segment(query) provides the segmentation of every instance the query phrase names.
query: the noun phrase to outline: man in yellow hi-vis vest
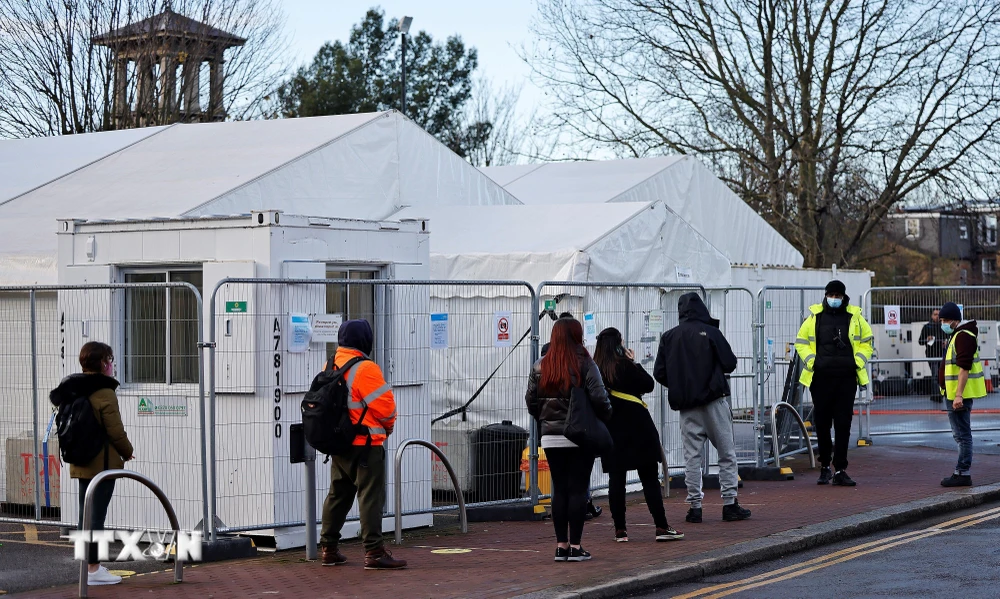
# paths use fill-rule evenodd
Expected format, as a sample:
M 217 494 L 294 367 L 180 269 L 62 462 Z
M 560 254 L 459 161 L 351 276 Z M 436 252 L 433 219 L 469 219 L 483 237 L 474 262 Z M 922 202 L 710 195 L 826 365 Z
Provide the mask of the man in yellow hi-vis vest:
M 866 366 L 873 353 L 873 336 L 871 328 L 861 314 L 860 308 L 850 305 L 845 286 L 841 281 L 833 280 L 826 285 L 824 303 L 811 306 L 809 315 L 799 329 L 795 346 L 803 365 L 799 382 L 810 389 L 814 407 L 814 422 L 819 446 L 821 473 L 817 483 L 823 485 L 831 483 L 836 486 L 856 486 L 855 481 L 846 474 L 848 449 L 855 401 L 859 384 L 863 386 L 869 382 Z M 831 438 L 831 427 L 835 429 L 835 446 Z M 835 473 L 831 471 L 831 453 Z
M 940 319 L 943 333 L 951 335 L 944 358 L 939 370 L 938 381 L 947 402 L 948 415 L 954 437 L 960 452 L 954 473 L 941 481 L 941 485 L 947 487 L 971 486 L 971 468 L 973 445 L 971 426 L 971 413 L 973 401 L 987 395 L 985 375 L 978 351 L 978 329 L 976 320 L 963 321 L 961 310 L 957 304 L 948 301 L 940 310 Z

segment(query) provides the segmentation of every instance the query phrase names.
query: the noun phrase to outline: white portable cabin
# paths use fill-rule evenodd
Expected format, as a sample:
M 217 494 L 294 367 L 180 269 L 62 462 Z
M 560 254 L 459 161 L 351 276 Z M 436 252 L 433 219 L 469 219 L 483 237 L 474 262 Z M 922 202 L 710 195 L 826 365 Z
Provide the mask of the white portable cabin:
M 326 279 L 328 264 L 342 262 L 376 264 L 395 280 L 422 279 L 428 276 L 427 226 L 419 222 L 392 223 L 306 217 L 266 211 L 228 218 L 165 219 L 149 221 L 63 221 L 64 231 L 60 236 L 60 280 L 64 283 L 111 283 L 120 272 L 150 272 L 146 267 L 200 270 L 206 307 L 218 282 L 225 278 Z M 300 420 L 298 406 L 312 378 L 327 359 L 327 343 L 311 341 L 302 352 L 292 347 L 289 315 L 299 313 L 311 317 L 328 312 L 325 286 L 264 286 L 233 284 L 222 287 L 216 306 L 216 444 L 219 517 L 223 523 L 242 524 L 247 513 L 268 523 L 300 520 L 304 503 L 301 466 L 289 464 L 288 426 Z M 139 325 L 124 326 L 124 313 L 131 303 L 157 303 L 149 292 L 89 291 L 85 302 L 79 292 L 60 292 L 59 310 L 64 323 L 62 343 L 68 356 L 89 339 L 107 340 L 117 349 L 119 376 L 123 383 L 118 392 L 124 423 L 139 457 L 128 465 L 161 484 L 172 501 L 183 527 L 194 527 L 201 519 L 199 411 L 197 383 L 131 383 L 149 357 L 136 356 L 135 345 L 150 346 L 128 338 L 134 334 L 150 335 Z M 380 361 L 393 363 L 400 424 L 388 447 L 403 437 L 428 438 L 430 424 L 421 416 L 429 411 L 424 360 L 417 353 L 384 351 Z M 115 493 L 111 524 L 131 527 L 167 525 L 152 496 Z M 415 454 L 408 457 L 405 469 L 407 510 L 430 508 L 429 460 Z M 275 530 L 278 546 L 301 544 L 301 528 Z M 63 486 L 63 518 L 75 519 L 75 489 Z M 418 328 L 405 343 L 417 350 L 428 347 L 426 332 Z M 379 312 L 412 311 L 414 306 L 379 305 Z M 317 468 L 318 486 L 328 487 L 329 469 Z M 407 526 L 431 524 L 428 516 L 407 517 Z M 61 376 L 80 370 L 74 360 L 66 359 Z M 379 335 L 389 323 L 376 317 L 373 324 Z M 171 293 L 165 303 L 184 301 L 184 293 Z M 232 312 L 220 308 L 234 302 L 239 307 Z M 167 356 L 168 363 L 179 365 L 178 357 Z M 277 402 L 274 389 L 283 391 Z

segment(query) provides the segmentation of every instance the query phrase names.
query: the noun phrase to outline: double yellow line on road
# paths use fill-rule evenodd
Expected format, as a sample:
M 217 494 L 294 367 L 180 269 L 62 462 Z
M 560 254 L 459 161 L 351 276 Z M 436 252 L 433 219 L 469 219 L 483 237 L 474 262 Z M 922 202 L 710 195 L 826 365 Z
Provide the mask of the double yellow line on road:
M 909 532 L 858 545 L 798 564 L 778 569 L 738 581 L 716 585 L 672 598 L 674 599 L 716 599 L 798 577 L 817 570 L 926 538 L 969 527 L 991 520 L 1000 518 L 1000 508 L 995 508 L 940 523 L 928 528 Z

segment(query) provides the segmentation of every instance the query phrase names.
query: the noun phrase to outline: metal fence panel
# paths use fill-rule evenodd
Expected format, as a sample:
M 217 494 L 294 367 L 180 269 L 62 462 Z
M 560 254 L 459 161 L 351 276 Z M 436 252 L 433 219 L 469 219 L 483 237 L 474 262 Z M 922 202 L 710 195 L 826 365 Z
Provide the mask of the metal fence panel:
M 738 462 L 746 464 L 756 464 L 758 452 L 755 431 L 758 424 L 756 405 L 758 360 L 754 325 L 756 321 L 756 299 L 750 290 L 743 288 L 714 288 L 708 290 L 711 313 L 720 320 L 720 326 L 737 358 L 737 369 L 730 376 L 730 402 L 733 413 L 734 433 Z
M 6 379 L 0 390 L 0 492 L 3 501 L 0 520 L 76 527 L 78 515 L 78 485 L 70 480 L 69 466 L 61 462 L 49 394 L 65 376 L 80 372 L 78 357 L 81 345 L 92 340 L 107 343 L 114 350 L 116 375 L 121 385 L 116 391 L 124 427 L 135 450 L 136 459 L 125 466 L 155 480 L 171 498 L 184 528 L 194 528 L 206 514 L 203 490 L 207 484 L 203 459 L 202 362 L 199 357 L 202 335 L 201 298 L 196 287 L 187 283 L 109 285 L 0 287 L 0 343 Z M 106 521 L 108 528 L 170 529 L 169 524 L 151 496 L 138 485 L 118 485 Z
M 567 311 L 587 323 L 592 314 L 594 324 L 591 333 L 595 334 L 608 327 L 618 328 L 623 334 L 625 345 L 635 352 L 637 361 L 651 374 L 661 334 L 679 323 L 677 303 L 680 296 L 691 291 L 699 292 L 706 301 L 737 354 L 740 363 L 732 379 L 734 416 L 734 430 L 746 428 L 747 408 L 752 407 L 754 390 L 753 295 L 746 289 L 725 288 L 706 290 L 698 284 L 643 283 L 627 284 L 592 282 L 543 282 L 537 292 L 540 304 L 555 301 L 552 318 L 542 320 L 540 335 L 542 343 L 550 337 L 554 316 Z M 669 467 L 684 468 L 684 454 L 678 414 L 669 408 L 666 390 L 657 383 L 649 401 L 651 414 L 659 432 Z M 738 459 L 749 462 L 755 460 L 755 449 L 751 436 L 747 443 L 738 439 Z M 595 467 L 591 482 L 592 490 L 607 488 L 608 476 Z M 717 464 L 717 453 L 710 445 L 708 460 L 709 465 Z M 638 483 L 638 478 L 627 479 L 629 484 Z M 594 339 L 587 339 L 592 351 Z
M 951 433 L 945 404 L 941 399 L 936 375 L 939 361 L 945 352 L 948 340 L 939 327 L 930 322 L 932 313 L 946 302 L 954 302 L 962 306 L 964 318 L 978 321 L 980 354 L 991 393 L 985 398 L 974 402 L 973 430 L 999 430 L 1000 420 L 992 413 L 1000 407 L 1000 399 L 994 391 L 1000 379 L 998 364 L 998 326 L 1000 322 L 1000 286 L 964 286 L 959 287 L 891 287 L 870 289 L 864 299 L 865 314 L 871 324 L 875 338 L 875 355 L 870 363 L 872 383 L 870 400 L 865 403 L 865 430 L 868 435 Z
M 288 426 L 300 421 L 299 405 L 309 385 L 336 347 L 333 341 L 306 340 L 302 347 L 295 347 L 296 318 L 304 318 L 318 335 L 317 321 L 366 318 L 376 333 L 372 357 L 381 367 L 396 396 L 398 421 L 386 445 L 386 463 L 391 465 L 398 442 L 410 438 L 430 440 L 443 450 L 457 471 L 467 503 L 527 501 L 521 457 L 529 443 L 531 424 L 524 405 L 524 392 L 537 341 L 538 312 L 532 288 L 521 282 L 487 282 L 305 279 L 294 280 L 228 279 L 217 286 L 209 312 L 214 332 L 211 446 L 215 471 L 212 478 L 214 512 L 222 522 L 221 531 L 252 530 L 302 525 L 305 485 L 298 467 L 289 463 Z M 403 515 L 413 516 L 456 507 L 444 466 L 425 452 L 408 452 L 403 459 Z M 321 507 L 329 488 L 329 467 L 317 468 L 317 506 Z M 386 498 L 393 497 L 395 481 L 389 468 Z M 388 499 L 384 511 L 388 515 L 398 508 Z
M 773 460 L 772 434 L 770 421 L 773 405 L 784 400 L 793 405 L 803 419 L 808 422 L 812 419 L 812 402 L 807 389 L 801 387 L 792 368 L 796 357 L 794 344 L 799 328 L 809 313 L 809 306 L 823 302 L 824 287 L 763 287 L 758 294 L 758 316 L 759 320 L 757 340 L 759 361 L 758 384 L 758 411 L 761 419 L 758 438 L 758 454 L 761 458 L 760 464 Z M 779 450 L 793 452 L 804 442 L 793 419 L 778 412 Z

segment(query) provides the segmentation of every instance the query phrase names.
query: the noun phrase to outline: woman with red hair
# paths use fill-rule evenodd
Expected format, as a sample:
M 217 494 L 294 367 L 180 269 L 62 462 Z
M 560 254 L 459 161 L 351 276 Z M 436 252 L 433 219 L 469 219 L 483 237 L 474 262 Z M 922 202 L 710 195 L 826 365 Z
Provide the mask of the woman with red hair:
M 597 416 L 606 422 L 610 420 L 612 409 L 598 368 L 584 346 L 582 325 L 576 319 L 560 319 L 554 324 L 549 349 L 545 356 L 535 364 L 529 377 L 526 402 L 529 413 L 540 422 L 541 445 L 545 450 L 552 479 L 552 516 L 557 539 L 555 561 L 586 561 L 592 557 L 581 545 L 588 495 L 590 475 L 595 459 L 593 454 L 575 444 L 564 436 L 572 389 L 579 386 L 585 390 Z

